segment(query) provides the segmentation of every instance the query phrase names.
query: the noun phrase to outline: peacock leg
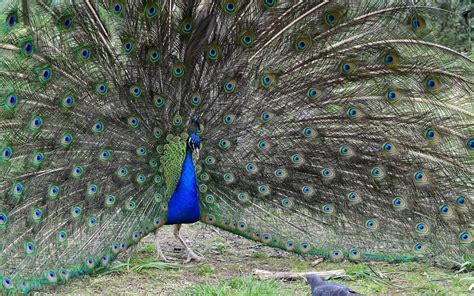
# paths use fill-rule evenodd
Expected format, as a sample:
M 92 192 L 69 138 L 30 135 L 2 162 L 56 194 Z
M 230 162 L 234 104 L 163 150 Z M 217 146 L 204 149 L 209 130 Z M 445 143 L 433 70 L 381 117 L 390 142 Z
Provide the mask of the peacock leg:
M 157 251 L 157 256 L 161 261 L 166 262 L 170 262 L 170 260 L 166 257 L 162 251 L 159 241 L 158 233 L 156 231 L 155 234 L 155 243 Z
M 187 258 L 184 262 L 184 263 L 188 263 L 194 260 L 196 261 L 200 261 L 204 258 L 203 257 L 196 255 L 192 249 L 188 247 L 184 240 L 183 239 L 180 235 L 179 232 L 182 225 L 183 224 L 176 224 L 174 230 L 174 234 L 175 236 L 180 242 L 184 247 L 187 253 Z

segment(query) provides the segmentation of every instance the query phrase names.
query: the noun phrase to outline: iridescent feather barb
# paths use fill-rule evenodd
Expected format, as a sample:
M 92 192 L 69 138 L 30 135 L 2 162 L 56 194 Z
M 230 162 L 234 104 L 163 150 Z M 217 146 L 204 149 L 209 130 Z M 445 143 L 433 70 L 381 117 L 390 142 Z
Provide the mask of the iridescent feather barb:
M 437 7 L 433 2 L 379 1 L 199 0 L 189 1 L 10 0 L 0 3 L 3 22 L 0 39 L 0 291 L 28 292 L 49 285 L 56 285 L 108 265 L 121 253 L 166 223 L 179 225 L 197 220 L 277 248 L 339 260 L 415 260 L 446 261 L 473 252 L 473 157 L 474 153 L 473 114 L 473 62 L 462 53 L 467 45 L 465 20 L 447 6 Z

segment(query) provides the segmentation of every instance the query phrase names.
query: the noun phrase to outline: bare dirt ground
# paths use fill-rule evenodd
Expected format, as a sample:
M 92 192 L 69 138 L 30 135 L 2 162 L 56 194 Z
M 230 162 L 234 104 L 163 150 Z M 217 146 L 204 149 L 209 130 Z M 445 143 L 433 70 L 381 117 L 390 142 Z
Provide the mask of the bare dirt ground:
M 195 251 L 206 258 L 200 263 L 182 264 L 186 257 L 179 242 L 174 238 L 172 226 L 166 226 L 159 230 L 162 252 L 176 264 L 162 264 L 158 262 L 153 235 L 146 237 L 130 255 L 120 258 L 120 262 L 129 262 L 113 273 L 102 273 L 73 280 L 69 284 L 52 288 L 39 294 L 46 295 L 217 295 L 310 295 L 310 288 L 303 279 L 286 282 L 270 280 L 262 281 L 252 277 L 252 270 L 257 268 L 274 271 L 310 271 L 344 269 L 348 276 L 330 281 L 346 285 L 365 295 L 469 295 L 468 288 L 474 281 L 474 273 L 455 274 L 452 270 L 439 269 L 415 263 L 408 263 L 392 265 L 384 263 L 358 264 L 343 262 L 336 263 L 325 262 L 313 267 L 310 264 L 316 257 L 304 257 L 267 247 L 229 233 L 201 224 L 183 225 L 181 232 L 183 237 Z

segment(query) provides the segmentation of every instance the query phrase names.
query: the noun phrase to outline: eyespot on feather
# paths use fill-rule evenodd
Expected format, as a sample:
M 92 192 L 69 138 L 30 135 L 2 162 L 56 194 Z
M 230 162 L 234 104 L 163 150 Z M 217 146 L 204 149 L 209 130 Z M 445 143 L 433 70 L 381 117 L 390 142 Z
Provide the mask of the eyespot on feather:
M 240 44 L 245 48 L 247 48 L 253 46 L 256 38 L 254 33 L 250 31 L 245 31 L 240 35 L 239 40 Z
M 339 67 L 339 71 L 342 75 L 349 76 L 355 74 L 357 69 L 357 66 L 354 61 L 353 61 L 347 60 L 349 61 L 344 61 L 340 63 Z

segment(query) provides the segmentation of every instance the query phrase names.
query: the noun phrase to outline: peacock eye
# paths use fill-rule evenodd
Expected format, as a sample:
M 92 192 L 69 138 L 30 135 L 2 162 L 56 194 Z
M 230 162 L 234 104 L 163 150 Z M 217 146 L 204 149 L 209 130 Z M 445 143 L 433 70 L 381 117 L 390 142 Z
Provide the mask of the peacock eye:
M 391 90 L 388 94 L 390 99 L 392 99 L 393 100 L 396 96 L 394 92 L 392 91 Z
M 5 24 L 11 27 L 12 27 L 16 24 L 17 20 L 17 19 L 16 15 L 13 14 L 8 16 L 7 17 L 5 20 Z
M 123 47 L 125 52 L 126 53 L 130 53 L 132 52 L 134 48 L 134 44 L 130 41 L 129 41 L 125 43 Z
M 152 60 L 155 61 L 159 59 L 159 53 L 156 52 L 152 52 L 150 55 Z
M 243 33 L 242 34 L 240 38 L 241 45 L 245 48 L 251 47 L 253 45 L 255 36 L 254 35 L 252 32 L 248 31 L 247 31 Z
M 263 0 L 263 7 L 266 8 L 271 8 L 276 6 L 278 1 L 279 0 Z
M 201 94 L 197 93 L 194 93 L 189 96 L 189 100 L 192 106 L 200 106 L 202 102 L 202 98 Z
M 360 120 L 363 116 L 362 110 L 357 107 L 354 106 L 347 109 L 346 113 L 350 120 L 356 121 Z
M 139 126 L 139 122 L 138 118 L 134 117 L 130 117 L 129 119 L 128 117 L 128 123 L 130 127 L 134 129 L 138 127 Z
M 418 19 L 414 19 L 412 22 L 412 26 L 414 29 L 418 29 L 421 25 L 420 20 Z
M 66 18 L 63 23 L 65 28 L 69 29 L 71 25 L 71 20 L 68 18 Z
M 27 43 L 26 45 L 25 43 L 24 50 L 26 53 L 31 53 L 33 51 L 33 47 L 32 43 Z
M 155 14 L 156 12 L 156 11 L 155 7 L 150 7 L 148 10 L 148 14 L 151 16 Z
M 87 49 L 82 49 L 81 52 L 81 56 L 85 59 L 89 58 L 90 54 L 90 51 Z
M 230 80 L 225 83 L 224 88 L 226 93 L 233 93 L 235 91 L 236 83 L 234 80 Z
M 172 73 L 174 76 L 175 77 L 179 78 L 183 77 L 185 73 L 185 69 L 183 65 L 177 64 L 179 65 L 175 65 L 172 69 Z
M 229 11 L 233 11 L 235 9 L 233 4 L 227 4 L 226 9 Z
M 474 139 L 470 139 L 466 142 L 466 146 L 468 150 L 474 150 Z
M 166 102 L 166 98 L 160 95 L 155 95 L 153 99 L 154 105 L 157 107 L 162 107 Z
M 114 9 L 113 7 L 114 13 L 119 14 L 122 12 L 122 5 L 120 4 L 115 4 Z

